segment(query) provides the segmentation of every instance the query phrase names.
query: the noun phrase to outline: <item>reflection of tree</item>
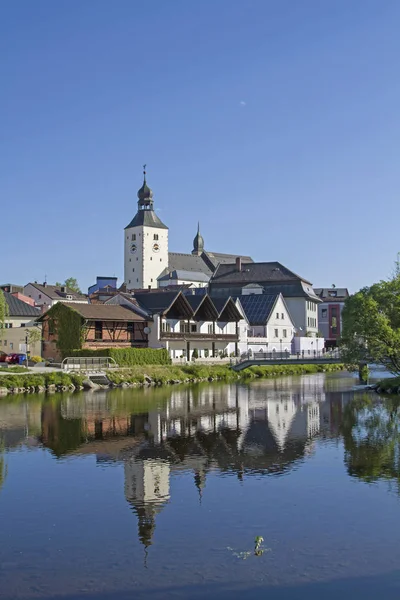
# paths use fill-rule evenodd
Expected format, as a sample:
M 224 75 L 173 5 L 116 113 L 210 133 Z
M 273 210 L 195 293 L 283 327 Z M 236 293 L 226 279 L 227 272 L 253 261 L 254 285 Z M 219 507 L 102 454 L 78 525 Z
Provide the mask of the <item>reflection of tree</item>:
M 4 445 L 1 439 L 0 441 L 0 491 L 4 484 L 6 477 L 7 473 L 7 469 L 6 466 L 3 451 L 4 453 Z
M 344 410 L 342 428 L 345 450 L 345 461 L 350 475 L 360 478 L 368 482 L 372 482 L 378 479 L 393 479 L 397 481 L 400 489 L 400 399 L 388 399 L 381 403 L 373 403 L 370 396 L 366 395 L 348 404 Z

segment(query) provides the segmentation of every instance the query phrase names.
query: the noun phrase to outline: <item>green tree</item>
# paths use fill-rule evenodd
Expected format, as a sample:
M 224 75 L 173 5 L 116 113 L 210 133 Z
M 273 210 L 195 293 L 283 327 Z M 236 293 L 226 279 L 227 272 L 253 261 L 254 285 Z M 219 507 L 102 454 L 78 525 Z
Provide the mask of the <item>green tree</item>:
M 82 293 L 78 283 L 77 279 L 72 277 L 70 277 L 65 280 L 63 284 L 57 281 L 55 285 L 58 287 L 60 287 L 63 285 L 70 289 L 71 290 L 77 293 Z
M 400 273 L 388 281 L 384 281 L 362 289 L 357 293 L 346 300 L 342 315 L 343 326 L 341 339 L 342 357 L 345 363 L 354 365 L 363 362 L 373 362 L 383 365 L 387 370 L 396 375 L 400 375 Z
M 0 341 L 3 337 L 5 321 L 9 314 L 9 308 L 4 294 L 2 290 L 0 290 Z
M 40 328 L 36 327 L 30 327 L 28 330 L 28 343 L 30 344 L 34 344 L 42 340 L 42 332 Z

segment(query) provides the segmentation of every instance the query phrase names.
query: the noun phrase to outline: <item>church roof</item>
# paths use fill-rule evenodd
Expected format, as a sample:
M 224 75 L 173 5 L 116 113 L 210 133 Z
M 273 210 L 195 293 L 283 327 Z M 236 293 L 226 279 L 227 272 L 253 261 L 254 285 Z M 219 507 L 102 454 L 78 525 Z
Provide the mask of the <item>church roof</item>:
M 132 227 L 141 226 L 151 227 L 163 229 L 168 229 L 168 227 L 162 223 L 162 222 L 153 210 L 138 210 L 138 211 L 132 220 L 124 229 L 128 229 Z
M 172 271 L 201 272 L 211 277 L 212 272 L 211 268 L 206 264 L 201 256 L 194 255 L 181 253 L 169 252 L 169 262 L 168 267 L 170 272 Z
M 184 280 L 189 281 L 202 282 L 207 283 L 211 277 L 200 271 L 194 271 L 176 270 L 176 269 L 168 273 L 158 277 L 158 281 L 167 281 L 171 279 L 174 280 Z
M 253 259 L 249 256 L 244 256 L 236 254 L 215 253 L 210 251 L 204 251 L 203 254 L 207 256 L 204 257 L 208 258 L 215 267 L 220 263 L 223 264 L 230 263 L 234 263 L 237 257 L 241 257 L 242 263 L 254 263 Z

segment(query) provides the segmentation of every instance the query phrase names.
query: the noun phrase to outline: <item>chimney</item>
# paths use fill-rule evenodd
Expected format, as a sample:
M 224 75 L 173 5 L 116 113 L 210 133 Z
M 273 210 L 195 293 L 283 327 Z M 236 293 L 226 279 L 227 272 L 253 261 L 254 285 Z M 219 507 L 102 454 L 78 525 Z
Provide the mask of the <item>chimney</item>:
M 242 259 L 241 257 L 237 257 L 236 260 L 236 270 L 239 272 L 241 272 L 242 268 Z

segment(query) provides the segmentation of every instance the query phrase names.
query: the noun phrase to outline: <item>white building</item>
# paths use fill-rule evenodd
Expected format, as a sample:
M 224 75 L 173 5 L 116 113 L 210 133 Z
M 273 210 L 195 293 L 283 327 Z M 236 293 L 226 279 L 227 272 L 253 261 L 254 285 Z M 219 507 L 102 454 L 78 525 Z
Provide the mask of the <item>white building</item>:
M 46 282 L 39 284 L 36 282 L 30 283 L 24 286 L 24 295 L 34 300 L 36 306 L 41 307 L 45 310 L 47 310 L 58 302 L 79 303 L 88 303 L 88 299 L 85 295 L 78 293 L 63 285 L 59 286 L 51 285 Z
M 316 336 L 318 332 L 318 306 L 321 301 L 314 291 L 311 283 L 297 275 L 278 262 L 243 263 L 239 256 L 234 263 L 228 264 L 219 264 L 212 276 L 209 283 L 210 296 L 229 296 L 236 297 L 241 294 L 255 295 L 260 294 L 275 295 L 281 293 L 284 299 L 297 332 L 302 336 L 309 335 Z
M 240 330 L 240 348 L 243 352 L 243 342 L 247 342 L 247 347 L 244 351 L 250 350 L 254 353 L 258 352 L 287 353 L 291 354 L 292 348 L 292 342 L 295 330 L 294 324 L 285 301 L 281 293 L 273 295 L 256 293 L 252 294 L 245 293 L 239 296 L 237 300 L 241 307 L 244 315 L 248 324 L 247 331 L 247 339 L 243 337 L 244 333 L 242 327 Z
M 193 249 L 190 254 L 169 252 L 168 227 L 162 222 L 154 211 L 153 192 L 148 186 L 146 180 L 146 174 L 144 170 L 144 179 L 142 187 L 138 190 L 138 209 L 136 214 L 124 231 L 124 279 L 127 290 L 152 289 L 159 287 L 192 283 L 196 287 L 202 287 L 206 286 L 212 274 L 220 263 L 232 262 L 236 255 L 207 252 L 204 248 L 204 241 L 199 229 L 193 241 Z M 242 256 L 243 263 L 252 262 L 251 257 Z

